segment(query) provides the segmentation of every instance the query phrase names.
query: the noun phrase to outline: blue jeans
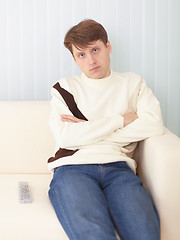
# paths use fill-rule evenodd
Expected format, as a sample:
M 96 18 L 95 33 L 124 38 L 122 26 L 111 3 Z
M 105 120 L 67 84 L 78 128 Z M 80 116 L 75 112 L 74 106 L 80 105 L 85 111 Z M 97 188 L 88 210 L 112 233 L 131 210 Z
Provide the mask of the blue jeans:
M 81 165 L 67 165 L 56 168 L 54 174 L 50 187 L 49 194 L 50 200 L 55 210 L 57 216 L 61 224 L 68 236 L 70 240 L 117 240 L 115 229 L 122 240 L 160 240 L 160 227 L 158 215 L 150 198 L 142 184 L 141 180 L 128 166 L 126 162 L 114 162 L 116 163 Z

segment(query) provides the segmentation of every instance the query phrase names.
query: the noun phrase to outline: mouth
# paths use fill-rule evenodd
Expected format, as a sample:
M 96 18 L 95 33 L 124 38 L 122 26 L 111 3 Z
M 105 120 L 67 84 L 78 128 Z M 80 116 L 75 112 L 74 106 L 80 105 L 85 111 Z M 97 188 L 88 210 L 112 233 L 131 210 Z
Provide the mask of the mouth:
M 100 67 L 101 66 L 96 66 L 98 67 L 94 67 L 90 69 L 91 72 L 94 71 L 98 70 Z

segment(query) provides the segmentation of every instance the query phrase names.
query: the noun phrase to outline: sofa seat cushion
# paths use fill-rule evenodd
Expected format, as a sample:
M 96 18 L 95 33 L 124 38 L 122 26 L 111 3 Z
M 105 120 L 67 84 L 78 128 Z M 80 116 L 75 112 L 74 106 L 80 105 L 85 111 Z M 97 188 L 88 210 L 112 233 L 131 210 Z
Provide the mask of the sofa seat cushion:
M 51 240 L 57 240 L 61 239 L 64 240 L 68 240 L 67 236 L 59 223 L 48 197 L 48 192 L 49 186 L 52 176 L 51 174 L 0 174 L 0 187 L 1 191 L 0 204 L 0 231 L 1 239 L 6 240 L 10 240 L 14 239 L 19 240 Z M 31 188 L 33 202 L 28 204 L 19 204 L 18 185 L 19 181 L 28 181 Z

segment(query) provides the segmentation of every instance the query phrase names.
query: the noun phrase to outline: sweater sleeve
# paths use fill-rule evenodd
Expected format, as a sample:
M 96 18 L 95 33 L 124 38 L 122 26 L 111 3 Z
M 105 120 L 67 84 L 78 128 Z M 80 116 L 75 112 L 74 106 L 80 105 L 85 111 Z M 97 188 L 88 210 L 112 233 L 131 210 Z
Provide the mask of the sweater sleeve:
M 61 121 L 60 116 L 63 114 L 73 115 L 72 114 L 68 107 L 59 93 L 53 88 L 51 92 L 52 96 L 51 105 L 50 123 L 50 127 L 55 138 L 56 143 L 58 147 L 70 149 L 76 149 L 82 146 L 92 144 L 101 141 L 117 129 L 123 127 L 124 123 L 124 117 L 119 114 L 111 117 L 102 118 L 83 122 L 76 123 L 66 122 Z
M 139 94 L 137 98 L 137 107 L 136 112 L 138 116 L 138 119 L 137 119 L 130 124 L 123 128 L 115 130 L 112 134 L 105 139 L 105 140 L 120 143 L 128 143 L 140 141 L 153 136 L 163 134 L 164 130 L 162 118 L 161 113 L 160 104 L 159 102 L 153 94 L 151 90 L 147 87 L 145 82 L 143 78 L 140 85 Z

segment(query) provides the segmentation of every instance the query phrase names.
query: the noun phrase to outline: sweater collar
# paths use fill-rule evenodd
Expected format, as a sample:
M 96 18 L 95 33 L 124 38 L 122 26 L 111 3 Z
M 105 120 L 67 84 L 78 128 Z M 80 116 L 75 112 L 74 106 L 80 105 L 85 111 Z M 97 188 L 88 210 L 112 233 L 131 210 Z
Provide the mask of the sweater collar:
M 101 87 L 106 86 L 110 84 L 112 84 L 113 75 L 113 71 L 111 69 L 111 72 L 109 76 L 105 78 L 97 79 L 89 78 L 83 73 L 81 76 L 81 78 L 85 84 L 90 86 L 93 87 Z

